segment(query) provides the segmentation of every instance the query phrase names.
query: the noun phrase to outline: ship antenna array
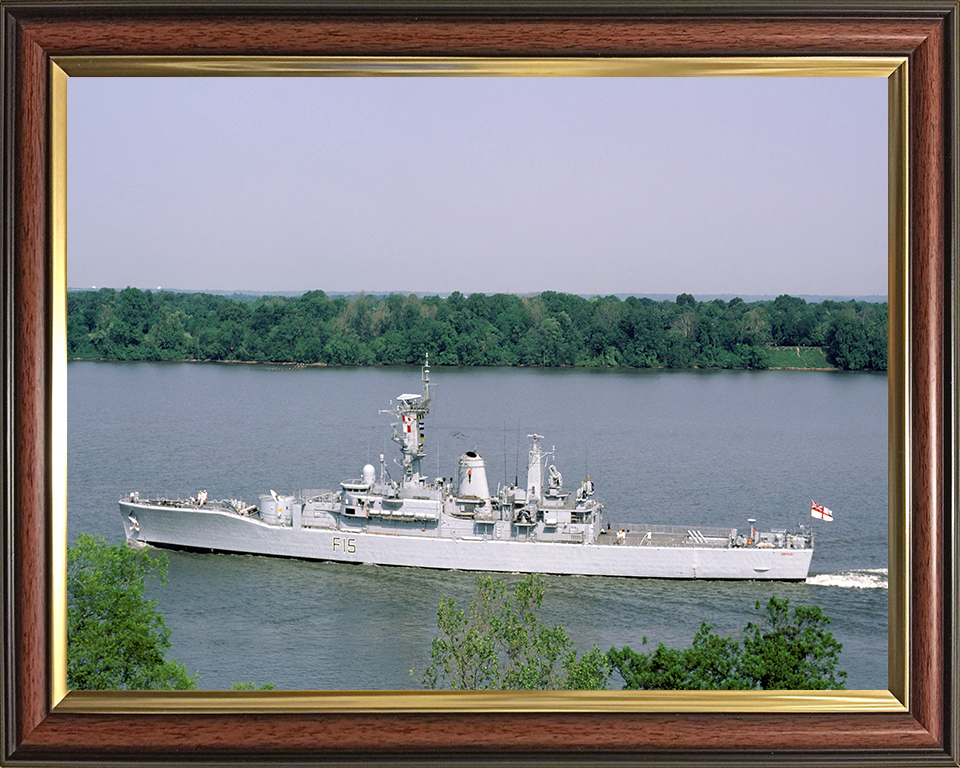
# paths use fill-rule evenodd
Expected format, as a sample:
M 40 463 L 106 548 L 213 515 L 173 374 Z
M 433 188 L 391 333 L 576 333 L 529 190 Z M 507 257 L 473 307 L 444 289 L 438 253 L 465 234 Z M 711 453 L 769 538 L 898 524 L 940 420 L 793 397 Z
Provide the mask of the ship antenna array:
M 517 435 L 516 452 L 515 483 L 519 487 L 519 463 L 520 441 L 520 420 L 518 415 Z
M 422 381 L 424 385 L 424 406 L 428 403 L 430 399 L 429 363 L 429 354 L 428 351 L 425 355 L 425 362 L 422 368 Z
M 507 475 L 507 467 L 506 463 L 507 459 L 507 452 L 506 429 L 506 419 L 504 419 L 503 432 L 503 449 L 504 471 L 504 487 L 508 486 Z

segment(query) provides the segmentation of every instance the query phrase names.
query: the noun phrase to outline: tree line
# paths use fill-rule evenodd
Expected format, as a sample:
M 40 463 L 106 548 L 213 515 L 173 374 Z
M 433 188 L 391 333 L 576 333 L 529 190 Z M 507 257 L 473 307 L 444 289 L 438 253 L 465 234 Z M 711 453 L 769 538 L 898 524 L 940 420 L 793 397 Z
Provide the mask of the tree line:
M 150 292 L 128 287 L 122 290 L 72 291 L 67 296 L 67 346 L 70 359 L 242 361 L 342 365 L 421 364 L 426 352 L 437 365 L 713 368 L 767 368 L 776 347 L 821 347 L 830 365 L 844 370 L 887 370 L 888 304 L 856 301 L 810 303 L 785 294 L 769 301 L 745 302 L 741 299 L 701 301 L 683 293 L 674 301 L 655 301 L 649 298 L 587 297 L 550 291 L 531 296 L 452 293 L 446 297 L 409 294 L 330 296 L 317 289 L 296 297 L 262 296 L 252 301 L 201 293 Z

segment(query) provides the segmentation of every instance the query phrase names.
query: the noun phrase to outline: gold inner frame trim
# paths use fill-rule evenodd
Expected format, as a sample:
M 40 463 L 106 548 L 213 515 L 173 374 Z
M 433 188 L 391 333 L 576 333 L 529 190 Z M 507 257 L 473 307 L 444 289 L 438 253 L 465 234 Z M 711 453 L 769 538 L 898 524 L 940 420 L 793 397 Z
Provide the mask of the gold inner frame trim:
M 904 712 L 904 706 L 888 691 L 615 691 L 255 691 L 73 691 L 55 708 L 58 713 L 136 714 L 207 713 L 390 713 L 401 712 L 434 713 L 454 712 L 471 713 L 496 712 L 525 713 L 567 712 L 744 713 Z
M 66 56 L 51 58 L 50 164 L 51 322 L 51 475 L 53 508 L 51 512 L 51 706 L 56 713 L 214 713 L 561 712 L 760 713 L 907 712 L 908 706 L 909 602 L 909 449 L 908 248 L 907 149 L 908 63 L 906 57 L 551 58 L 361 57 L 276 57 Z M 69 77 L 100 77 L 463 76 L 508 77 L 882 77 L 888 79 L 889 268 L 888 291 L 890 327 L 888 381 L 889 553 L 888 690 L 816 691 L 461 691 L 68 691 L 66 680 L 67 369 L 66 365 L 67 163 L 67 87 Z
M 52 575 L 49 607 L 51 634 L 51 698 L 54 703 L 62 699 L 67 692 L 67 666 L 66 643 L 67 623 L 66 554 L 67 506 L 67 346 L 66 338 L 67 314 L 67 226 L 66 215 L 67 179 L 67 74 L 56 65 L 52 65 L 50 78 L 51 164 L 49 184 L 50 204 L 51 290 L 50 302 L 52 317 L 51 359 L 48 363 L 50 372 L 51 456 L 50 562 Z
M 888 688 L 905 706 L 909 707 L 909 680 L 907 660 L 910 653 L 910 598 L 911 566 L 909 558 L 911 539 L 909 507 L 910 493 L 910 441 L 912 433 L 909 403 L 912 397 L 908 373 L 911 369 L 909 310 L 909 207 L 907 195 L 909 172 L 907 139 L 909 135 L 908 114 L 909 73 L 906 63 L 888 77 L 888 326 L 889 330 L 888 377 Z
M 246 76 L 267 77 L 294 76 L 441 76 L 524 77 L 789 77 L 888 77 L 907 62 L 905 57 L 811 57 L 593 58 L 535 58 L 417 57 L 255 57 L 233 56 L 210 57 L 154 56 L 54 56 L 54 60 L 69 76 L 132 77 L 186 76 L 195 77 Z

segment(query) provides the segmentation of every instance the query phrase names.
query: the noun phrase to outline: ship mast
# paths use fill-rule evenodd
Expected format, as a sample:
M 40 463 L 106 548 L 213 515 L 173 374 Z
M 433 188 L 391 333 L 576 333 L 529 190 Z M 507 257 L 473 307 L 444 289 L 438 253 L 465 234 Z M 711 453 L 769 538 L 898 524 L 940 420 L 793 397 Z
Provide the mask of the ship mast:
M 400 420 L 394 424 L 393 441 L 399 445 L 403 456 L 402 465 L 404 469 L 404 487 L 419 487 L 422 483 L 423 476 L 421 471 L 422 461 L 426 456 L 424 448 L 424 419 L 429 411 L 430 396 L 429 363 L 427 354 L 422 370 L 423 394 L 403 394 L 398 397 L 399 404 L 389 412 L 395 414 Z
M 536 434 L 530 434 L 526 436 L 533 441 L 528 458 L 527 487 L 528 498 L 534 501 L 539 499 L 543 493 L 543 471 L 546 458 L 554 453 L 541 450 L 539 442 L 544 436 Z

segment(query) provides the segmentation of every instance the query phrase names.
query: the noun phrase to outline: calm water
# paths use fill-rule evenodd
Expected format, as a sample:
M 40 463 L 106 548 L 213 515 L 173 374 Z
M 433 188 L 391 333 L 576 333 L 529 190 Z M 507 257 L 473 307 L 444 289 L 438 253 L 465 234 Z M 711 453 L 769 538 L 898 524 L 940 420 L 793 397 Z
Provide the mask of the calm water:
M 643 634 L 653 643 L 688 645 L 703 619 L 725 634 L 736 634 L 772 595 L 823 607 L 844 650 L 840 658 L 851 688 L 886 689 L 887 604 L 886 376 L 862 373 L 685 371 L 614 371 L 433 368 L 435 395 L 426 431 L 429 470 L 450 477 L 460 452 L 475 448 L 484 456 L 491 488 L 522 473 L 529 432 L 542 434 L 568 484 L 590 474 L 612 526 L 648 522 L 745 527 L 750 516 L 763 528 L 808 523 L 811 498 L 834 509 L 835 523 L 821 523 L 810 579 L 804 584 L 681 582 L 552 576 L 542 618 L 560 622 L 581 647 L 639 646 Z M 420 392 L 418 368 L 287 368 L 259 365 L 72 362 L 69 366 L 68 534 L 71 542 L 80 531 L 124 539 L 116 500 L 133 490 L 189 495 L 206 488 L 212 496 L 255 498 L 267 489 L 333 488 L 384 453 L 393 461 L 390 416 L 377 413 L 401 392 Z M 270 682 L 287 689 L 399 689 L 420 687 L 411 672 L 426 667 L 440 596 L 468 601 L 477 577 L 466 573 L 287 561 L 249 556 L 170 554 L 169 584 L 151 589 L 173 633 L 171 655 L 199 674 L 203 688 L 228 688 L 234 680 Z

